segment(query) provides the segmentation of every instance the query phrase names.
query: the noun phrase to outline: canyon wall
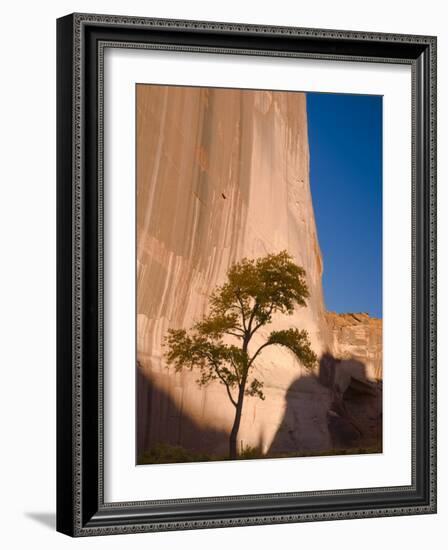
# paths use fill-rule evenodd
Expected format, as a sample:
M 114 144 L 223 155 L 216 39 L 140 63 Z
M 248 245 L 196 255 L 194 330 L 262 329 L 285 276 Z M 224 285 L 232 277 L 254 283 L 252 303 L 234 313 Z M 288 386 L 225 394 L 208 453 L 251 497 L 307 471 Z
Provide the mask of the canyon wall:
M 359 350 L 366 339 L 362 326 L 345 324 L 341 327 L 325 310 L 322 289 L 323 264 L 316 231 L 309 181 L 309 158 L 305 93 L 137 85 L 137 455 L 160 441 L 217 454 L 226 454 L 234 410 L 222 385 L 213 382 L 203 389 L 197 386 L 195 372 L 175 373 L 167 367 L 163 354 L 163 340 L 168 328 L 189 328 L 207 312 L 209 294 L 223 281 L 230 265 L 244 257 L 254 258 L 287 249 L 296 263 L 304 267 L 310 295 L 306 308 L 298 308 L 292 316 L 276 316 L 272 324 L 260 332 L 252 344 L 257 347 L 270 330 L 294 327 L 308 330 L 313 350 L 321 357 L 343 351 L 351 354 L 349 331 L 356 335 Z M 285 452 L 296 449 L 314 451 L 334 446 L 328 414 L 335 399 L 333 383 L 323 383 L 318 370 L 311 376 L 289 352 L 278 347 L 264 351 L 255 368 L 258 376 L 264 383 L 265 402 L 250 396 L 245 400 L 239 438 L 240 447 L 260 445 L 264 451 Z
M 332 335 L 332 348 L 335 355 L 339 358 L 348 360 L 353 359 L 362 363 L 365 367 L 365 373 L 366 377 L 372 380 L 381 380 L 383 359 L 382 354 L 382 320 L 370 317 L 367 313 L 354 313 L 340 314 L 329 312 L 326 315 L 328 327 Z

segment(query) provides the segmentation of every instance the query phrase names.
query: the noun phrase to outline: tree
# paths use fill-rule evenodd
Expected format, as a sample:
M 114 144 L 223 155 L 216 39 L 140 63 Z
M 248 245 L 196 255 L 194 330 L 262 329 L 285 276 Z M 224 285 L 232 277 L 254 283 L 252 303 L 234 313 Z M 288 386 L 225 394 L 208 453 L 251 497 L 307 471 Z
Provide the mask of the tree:
M 290 350 L 306 368 L 312 369 L 318 359 L 311 349 L 307 331 L 294 328 L 272 331 L 264 342 L 256 349 L 251 349 L 251 340 L 258 330 L 272 322 L 274 314 L 292 314 L 296 306 L 306 307 L 306 300 L 309 296 L 304 269 L 293 262 L 291 257 L 285 250 L 277 254 L 270 254 L 255 260 L 245 258 L 228 269 L 226 282 L 215 289 L 210 298 L 210 313 L 195 324 L 189 332 L 183 329 L 169 329 L 165 343 L 168 349 L 165 355 L 168 363 L 178 372 L 184 369 L 199 371 L 200 376 L 196 383 L 202 386 L 213 380 L 219 381 L 225 388 L 229 399 L 235 410 L 234 422 L 229 439 L 229 454 L 231 459 L 237 458 L 237 439 L 245 396 L 254 396 L 264 400 L 263 383 L 253 375 L 253 368 L 262 351 L 269 346 L 282 346 Z

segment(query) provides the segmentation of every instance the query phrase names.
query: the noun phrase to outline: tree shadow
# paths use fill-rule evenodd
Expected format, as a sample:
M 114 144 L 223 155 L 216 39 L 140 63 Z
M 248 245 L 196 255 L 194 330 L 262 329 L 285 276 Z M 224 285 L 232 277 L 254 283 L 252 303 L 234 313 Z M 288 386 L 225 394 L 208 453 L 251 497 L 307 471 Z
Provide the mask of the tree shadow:
M 218 456 L 228 454 L 229 435 L 226 431 L 214 428 L 202 426 L 192 418 L 183 412 L 172 396 L 160 388 L 144 374 L 137 365 L 136 398 L 137 411 L 136 434 L 136 458 L 156 445 L 164 444 L 172 446 L 179 446 L 195 453 L 207 453 Z
M 341 360 L 327 352 L 320 358 L 318 374 L 301 377 L 292 383 L 286 393 L 286 407 L 283 419 L 270 447 L 268 454 L 299 452 L 315 453 L 344 451 L 371 452 L 382 452 L 382 382 L 368 380 L 366 367 L 362 362 L 355 359 Z
M 286 405 L 282 421 L 265 456 L 276 456 L 296 453 L 313 454 L 348 452 L 382 452 L 382 382 L 372 382 L 367 378 L 366 367 L 361 361 L 354 359 L 341 360 L 326 352 L 320 359 L 317 373 L 300 377 L 290 385 L 285 395 Z M 229 433 L 225 430 L 204 426 L 183 412 L 176 399 L 176 394 L 162 389 L 137 366 L 137 400 L 136 453 L 137 459 L 143 453 L 160 444 L 179 446 L 194 453 L 204 453 L 211 456 L 226 456 L 228 452 Z

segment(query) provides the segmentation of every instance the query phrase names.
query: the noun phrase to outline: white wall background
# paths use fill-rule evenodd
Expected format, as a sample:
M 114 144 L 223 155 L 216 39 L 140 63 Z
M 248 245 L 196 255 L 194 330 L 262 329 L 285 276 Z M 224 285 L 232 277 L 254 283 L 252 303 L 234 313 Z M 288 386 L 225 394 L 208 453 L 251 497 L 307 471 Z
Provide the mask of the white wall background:
M 448 410 L 448 400 L 443 398 L 448 385 L 446 322 L 443 314 L 448 309 L 447 284 L 448 216 L 443 214 L 448 204 L 447 178 L 448 174 L 447 150 L 448 40 L 443 2 L 434 0 L 424 2 L 379 0 L 365 4 L 355 0 L 317 0 L 307 3 L 286 0 L 243 2 L 239 0 L 216 2 L 196 0 L 165 0 L 159 3 L 134 0 L 80 0 L 76 1 L 61 0 L 56 3 L 13 2 L 2 9 L 0 113 L 1 151 L 0 249 L 1 253 L 0 286 L 0 361 L 2 376 L 0 391 L 0 500 L 2 529 L 0 539 L 4 548 L 66 548 L 73 545 L 86 548 L 168 548 L 180 546 L 184 549 L 253 547 L 260 549 L 290 545 L 306 548 L 380 549 L 398 543 L 402 549 L 410 550 L 433 544 L 438 549 L 438 539 L 446 538 L 446 523 L 448 519 L 448 431 L 445 426 Z M 439 513 L 435 516 L 416 516 L 395 518 L 167 533 L 73 540 L 54 532 L 55 493 L 55 124 L 55 18 L 74 11 L 194 19 L 439 35 L 439 282 Z

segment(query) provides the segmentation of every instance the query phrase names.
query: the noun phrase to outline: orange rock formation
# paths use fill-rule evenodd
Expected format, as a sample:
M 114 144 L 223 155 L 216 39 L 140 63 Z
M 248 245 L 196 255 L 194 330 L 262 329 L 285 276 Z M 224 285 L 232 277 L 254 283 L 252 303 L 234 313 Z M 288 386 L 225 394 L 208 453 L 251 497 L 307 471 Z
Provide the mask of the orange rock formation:
M 197 387 L 195 373 L 174 374 L 167 369 L 163 356 L 163 339 L 169 327 L 187 329 L 207 311 L 209 293 L 223 281 L 231 263 L 245 257 L 253 258 L 286 249 L 306 271 L 310 297 L 307 308 L 298 309 L 292 316 L 279 316 L 268 329 L 298 327 L 308 330 L 315 353 L 325 358 L 315 376 L 310 376 L 290 353 L 280 348 L 267 351 L 256 364 L 258 375 L 264 382 L 266 401 L 248 397 L 245 402 L 239 437 L 241 446 L 260 445 L 265 452 L 316 451 L 349 445 L 335 433 L 334 414 L 353 424 L 349 414 L 335 410 L 347 390 L 354 391 L 352 379 L 368 383 L 381 377 L 381 322 L 364 315 L 338 315 L 326 312 L 322 292 L 323 263 L 317 237 L 309 180 L 309 157 L 305 93 L 138 85 L 137 94 L 137 454 L 158 442 L 182 445 L 190 449 L 225 455 L 234 411 L 222 386 L 214 382 L 205 388 Z M 380 402 L 377 395 L 375 403 L 379 412 Z M 355 442 L 363 438 L 352 434 Z M 327 357 L 344 359 L 333 362 Z M 258 335 L 260 342 L 266 333 Z

